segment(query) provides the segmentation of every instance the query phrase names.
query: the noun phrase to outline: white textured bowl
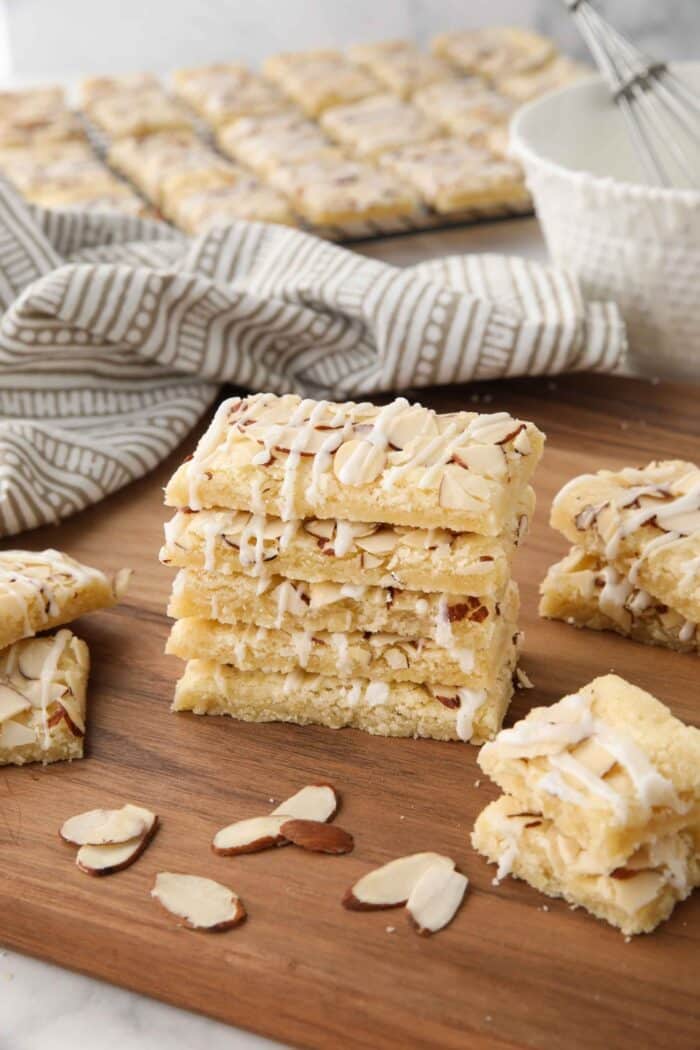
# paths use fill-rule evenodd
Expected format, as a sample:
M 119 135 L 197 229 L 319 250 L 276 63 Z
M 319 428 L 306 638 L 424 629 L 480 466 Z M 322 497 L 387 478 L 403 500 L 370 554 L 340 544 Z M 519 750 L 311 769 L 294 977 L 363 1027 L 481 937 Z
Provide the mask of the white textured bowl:
M 600 77 L 594 76 L 524 106 L 514 117 L 511 136 L 512 151 L 523 165 L 552 261 L 578 275 L 587 294 L 598 299 L 615 299 L 619 304 L 627 320 L 630 344 L 629 370 L 638 374 L 700 378 L 700 191 L 663 189 L 646 186 L 621 117 Z M 700 63 L 682 63 L 676 69 L 700 90 Z

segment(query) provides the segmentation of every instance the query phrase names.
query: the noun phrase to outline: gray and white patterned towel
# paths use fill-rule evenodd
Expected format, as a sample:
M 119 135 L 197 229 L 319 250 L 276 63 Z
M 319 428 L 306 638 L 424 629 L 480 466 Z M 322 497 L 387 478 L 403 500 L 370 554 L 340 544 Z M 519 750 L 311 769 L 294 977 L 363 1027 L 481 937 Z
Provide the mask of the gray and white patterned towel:
M 61 519 L 93 503 L 154 468 L 186 436 L 226 380 L 249 388 L 343 399 L 397 389 L 499 377 L 581 370 L 617 371 L 626 353 L 625 325 L 612 303 L 585 303 L 572 276 L 522 259 L 484 255 L 444 258 L 401 270 L 292 229 L 244 222 L 189 240 L 161 223 L 110 215 L 49 211 L 25 205 L 8 187 L 0 188 L 0 537 Z

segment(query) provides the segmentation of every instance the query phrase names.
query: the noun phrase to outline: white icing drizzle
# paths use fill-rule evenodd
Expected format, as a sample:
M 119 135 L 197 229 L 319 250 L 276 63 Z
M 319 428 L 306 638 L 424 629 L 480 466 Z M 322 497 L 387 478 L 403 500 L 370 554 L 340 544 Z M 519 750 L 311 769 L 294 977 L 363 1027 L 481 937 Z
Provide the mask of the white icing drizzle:
M 298 663 L 303 668 L 307 667 L 311 654 L 313 642 L 313 637 L 310 631 L 299 630 L 291 632 L 292 641 Z
M 473 690 L 462 687 L 457 690 L 460 703 L 457 713 L 456 726 L 458 736 L 462 741 L 469 742 L 473 733 L 473 724 L 476 713 L 486 700 L 486 690 Z
M 585 795 L 568 785 L 558 770 L 551 770 L 539 779 L 538 784 L 538 788 L 546 793 L 559 798 L 563 801 L 576 805 L 584 806 L 588 803 Z
M 332 640 L 337 656 L 337 667 L 340 674 L 345 675 L 350 673 L 352 669 L 352 661 L 350 657 L 348 640 L 347 635 L 343 632 L 336 632 L 332 634 Z
M 617 730 L 612 729 L 600 720 L 596 720 L 595 729 L 595 738 L 626 772 L 632 781 L 638 798 L 642 805 L 649 809 L 655 806 L 666 806 L 681 811 L 685 808 L 680 802 L 672 782 L 660 774 L 644 753 L 629 736 Z
M 603 578 L 604 585 L 599 595 L 599 604 L 602 611 L 612 619 L 619 623 L 629 622 L 629 618 L 626 614 L 626 603 L 632 592 L 633 587 L 629 579 L 622 575 L 612 565 L 606 565 L 599 575 Z
M 204 543 L 204 570 L 207 572 L 214 572 L 216 565 L 216 547 L 217 539 L 220 533 L 219 523 L 215 516 L 210 518 L 205 518 L 202 524 L 202 528 Z
M 343 557 L 351 550 L 354 545 L 355 534 L 352 523 L 345 520 L 338 520 L 336 523 L 335 534 L 333 542 L 333 549 L 335 557 Z
M 582 783 L 591 794 L 598 796 L 608 803 L 619 823 L 624 823 L 628 812 L 626 800 L 600 777 L 573 756 L 567 752 L 550 755 L 548 760 L 553 767 L 561 772 Z
M 453 645 L 454 640 L 452 628 L 449 618 L 448 603 L 448 595 L 442 594 L 439 599 L 435 623 L 434 638 L 437 645 L 443 648 L 448 648 Z
M 260 477 L 254 476 L 251 481 L 250 506 L 252 511 L 255 515 L 266 516 L 266 508 L 262 492 L 262 485 Z
M 239 558 L 242 566 L 247 567 L 253 566 L 253 575 L 260 575 L 262 571 L 264 562 L 264 537 L 266 517 L 251 514 L 240 535 Z M 254 542 L 250 543 L 251 538 Z

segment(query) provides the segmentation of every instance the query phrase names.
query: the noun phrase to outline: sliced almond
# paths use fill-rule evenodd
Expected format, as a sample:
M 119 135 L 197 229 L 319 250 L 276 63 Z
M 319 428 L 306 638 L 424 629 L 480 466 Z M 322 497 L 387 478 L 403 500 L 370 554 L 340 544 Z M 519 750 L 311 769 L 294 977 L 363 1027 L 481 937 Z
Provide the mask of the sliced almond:
M 368 441 L 360 439 L 353 439 L 342 444 L 334 455 L 333 469 L 336 476 L 342 484 L 352 486 L 366 485 L 375 480 L 382 472 L 386 463 L 386 454 L 382 449 Z
M 471 510 L 478 512 L 483 509 L 483 502 L 475 496 L 473 489 L 474 474 L 455 464 L 448 464 L 445 468 L 441 479 L 438 497 L 440 506 L 446 509 Z
M 408 914 L 418 933 L 425 935 L 434 933 L 448 925 L 454 917 L 462 901 L 468 885 L 468 880 L 465 875 L 444 865 L 433 865 L 428 867 L 413 887 L 406 903 Z
M 212 848 L 218 855 L 229 856 L 251 853 L 286 844 L 285 840 L 280 831 L 281 826 L 289 816 L 268 815 L 238 821 L 219 830 L 213 839 Z
M 83 707 L 78 699 L 71 690 L 65 689 L 59 699 L 59 705 L 62 709 L 64 717 L 74 735 L 79 736 L 84 736 L 86 728 Z
M 77 738 L 81 738 L 85 736 L 84 722 L 80 719 L 81 725 L 74 721 L 68 708 L 61 702 L 57 702 L 56 708 L 47 720 L 47 727 L 52 728 L 64 721 L 70 733 Z
M 118 809 L 94 809 L 77 815 L 66 820 L 59 831 L 60 837 L 68 843 L 79 846 L 90 845 L 121 844 L 141 836 L 150 830 L 157 818 L 150 810 L 134 805 L 128 804 Z
M 53 646 L 53 638 L 40 638 L 29 641 L 20 647 L 17 667 L 23 677 L 29 680 L 36 680 L 40 679 L 47 658 Z
M 499 445 L 515 438 L 525 429 L 525 424 L 511 417 L 502 418 L 502 414 L 494 413 L 493 418 L 485 416 L 480 417 L 480 422 L 474 431 L 474 439 L 480 443 Z
M 281 814 L 288 819 L 293 818 L 324 822 L 330 820 L 337 811 L 339 803 L 339 795 L 331 784 L 317 784 L 305 786 L 271 812 L 273 816 Z
M 23 694 L 6 682 L 0 682 L 0 724 L 31 708 L 31 703 Z
M 412 405 L 391 420 L 387 427 L 386 434 L 389 442 L 395 449 L 402 449 L 418 436 L 429 437 L 437 434 L 438 430 L 435 413 L 420 405 Z
M 336 525 L 336 521 L 329 519 L 324 520 L 312 519 L 304 521 L 304 530 L 318 538 L 330 540 L 334 533 Z
M 459 465 L 480 475 L 497 479 L 505 477 L 507 470 L 506 458 L 500 445 L 473 445 L 455 450 L 453 460 Z
M 285 839 L 306 850 L 331 854 L 344 854 L 352 851 L 354 847 L 354 840 L 351 834 L 338 826 L 320 821 L 304 819 L 291 819 L 282 824 L 281 831 Z
M 126 568 L 122 568 L 116 572 L 112 582 L 112 588 L 115 599 L 119 601 L 123 598 L 127 591 L 131 578 L 133 574 L 133 570 Z
M 295 451 L 305 456 L 315 455 L 332 438 L 336 448 L 342 439 L 340 432 L 334 431 L 330 432 L 303 425 L 302 427 L 286 427 L 274 442 L 275 449 L 285 452 Z
M 136 861 L 148 846 L 158 826 L 158 821 L 156 817 L 149 830 L 138 837 L 123 843 L 99 845 L 82 845 L 78 851 L 76 858 L 76 865 L 87 874 L 95 876 L 106 876 L 124 870 Z
M 192 929 L 219 932 L 232 928 L 242 922 L 246 916 L 245 908 L 239 897 L 232 890 L 208 878 L 169 872 L 157 873 L 151 894 L 167 911 L 183 921 L 184 925 Z
M 669 516 L 664 516 L 662 520 L 658 522 L 659 526 L 666 531 L 675 531 L 684 536 L 693 535 L 700 532 L 700 509 L 694 511 L 690 511 Z
M 337 583 L 329 582 L 311 583 L 309 587 L 310 604 L 310 608 L 314 609 L 321 608 L 334 603 L 342 598 L 341 585 Z
M 342 902 L 345 907 L 352 910 L 372 910 L 399 906 L 406 903 L 417 882 L 429 868 L 436 865 L 453 871 L 455 863 L 448 857 L 430 852 L 426 852 L 401 857 L 366 874 L 347 891 Z
M 409 660 L 405 651 L 393 645 L 381 652 L 381 657 L 392 670 L 396 671 L 409 669 Z
M 383 565 L 383 559 L 369 552 L 363 552 L 361 555 L 361 566 L 366 569 L 377 569 Z
M 357 546 L 364 550 L 376 555 L 388 554 L 394 550 L 399 542 L 399 538 L 392 528 L 381 528 L 371 534 L 366 536 L 357 538 L 355 542 Z
M 36 742 L 36 731 L 32 726 L 28 726 L 23 723 L 10 719 L 0 724 L 0 747 L 9 749 L 21 747 Z
M 524 425 L 513 441 L 513 446 L 516 451 L 522 455 L 527 455 L 531 453 L 532 449 L 532 445 L 529 436 Z

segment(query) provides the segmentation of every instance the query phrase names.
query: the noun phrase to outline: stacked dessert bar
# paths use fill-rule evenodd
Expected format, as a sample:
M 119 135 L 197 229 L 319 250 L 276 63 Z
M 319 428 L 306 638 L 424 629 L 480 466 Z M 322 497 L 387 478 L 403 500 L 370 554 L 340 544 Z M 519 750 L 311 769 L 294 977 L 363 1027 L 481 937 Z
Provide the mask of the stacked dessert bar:
M 679 721 L 657 699 L 613 674 L 601 677 L 550 707 L 534 708 L 524 719 L 481 748 L 477 762 L 506 794 L 488 805 L 475 822 L 472 845 L 498 866 L 496 881 L 512 873 L 549 896 L 561 897 L 631 934 L 652 931 L 700 882 L 700 731 Z
M 626 468 L 616 472 L 606 470 L 572 479 L 554 499 L 550 523 L 575 545 L 563 560 L 551 567 L 542 585 L 541 614 L 583 627 L 616 632 L 648 644 L 655 644 L 682 651 L 698 652 L 700 640 L 700 469 L 690 462 L 665 460 L 640 468 Z
M 101 571 L 85 565 L 56 550 L 50 549 L 38 552 L 15 550 L 0 552 L 0 766 L 40 761 L 46 763 L 82 757 L 86 722 L 86 689 L 89 670 L 88 646 L 63 625 L 83 614 L 113 605 L 124 593 L 130 573 L 122 569 L 111 582 Z M 54 634 L 34 635 L 57 627 L 63 627 Z
M 166 489 L 166 503 L 178 510 L 167 526 L 161 561 L 179 567 L 169 610 L 176 619 L 167 651 L 189 661 L 175 694 L 174 709 L 232 716 L 251 721 L 279 720 L 361 728 L 376 734 L 484 741 L 497 732 L 510 699 L 517 654 L 518 587 L 511 581 L 511 559 L 534 505 L 529 481 L 541 455 L 544 438 L 535 426 L 502 413 L 487 415 L 465 412 L 442 415 L 400 398 L 383 407 L 264 394 L 224 401 L 193 456 L 178 469 Z

